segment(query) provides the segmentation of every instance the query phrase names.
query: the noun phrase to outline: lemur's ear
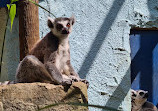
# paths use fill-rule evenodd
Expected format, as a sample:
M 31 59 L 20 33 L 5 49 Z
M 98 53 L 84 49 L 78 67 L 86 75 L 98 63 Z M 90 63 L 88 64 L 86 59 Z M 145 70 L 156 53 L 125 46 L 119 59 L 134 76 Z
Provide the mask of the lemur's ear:
M 135 90 L 131 89 L 131 94 L 137 92 Z
M 132 93 L 136 91 L 132 89 L 131 90 Z
M 48 19 L 47 23 L 49 28 L 53 28 L 54 26 L 54 19 L 53 19 L 50 17 L 48 17 Z
M 131 90 L 131 96 L 136 96 L 136 91 L 132 89 Z
M 76 20 L 74 15 L 73 14 L 70 18 L 71 22 L 72 20 L 72 26 L 74 24 Z

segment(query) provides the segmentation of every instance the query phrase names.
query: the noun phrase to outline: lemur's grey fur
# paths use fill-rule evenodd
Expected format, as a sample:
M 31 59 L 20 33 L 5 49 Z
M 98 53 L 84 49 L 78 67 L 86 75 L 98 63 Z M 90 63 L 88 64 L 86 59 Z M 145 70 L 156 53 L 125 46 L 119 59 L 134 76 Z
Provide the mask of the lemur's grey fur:
M 147 101 L 148 96 L 148 92 L 143 90 L 133 90 L 132 88 L 131 93 L 131 102 L 132 106 L 131 111 L 158 111 L 156 107 L 156 105 L 155 107 L 152 103 Z
M 70 32 L 71 34 L 73 24 L 75 23 L 75 19 L 73 16 L 69 18 L 64 17 L 56 18 L 57 19 L 48 18 L 48 26 L 51 30 L 43 39 L 37 42 L 30 52 L 19 64 L 16 74 L 16 82 L 20 83 L 31 82 L 43 82 L 57 84 L 62 84 L 62 85 L 66 84 L 70 84 L 75 81 L 82 81 L 86 83 L 88 85 L 87 81 L 83 79 L 80 79 L 79 75 L 76 73 L 71 65 L 70 60 L 69 38 L 69 36 Z

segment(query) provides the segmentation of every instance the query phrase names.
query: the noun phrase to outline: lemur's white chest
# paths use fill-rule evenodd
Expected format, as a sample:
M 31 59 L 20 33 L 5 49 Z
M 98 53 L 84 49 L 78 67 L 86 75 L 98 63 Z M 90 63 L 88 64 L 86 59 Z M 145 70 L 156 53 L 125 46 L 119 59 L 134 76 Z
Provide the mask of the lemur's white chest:
M 59 42 L 59 47 L 58 48 L 56 62 L 56 66 L 62 74 L 64 74 L 69 75 L 70 74 L 69 69 L 69 65 L 68 67 L 67 62 L 69 59 L 69 55 L 70 57 L 69 52 L 69 46 L 68 39 L 63 40 L 60 44 Z

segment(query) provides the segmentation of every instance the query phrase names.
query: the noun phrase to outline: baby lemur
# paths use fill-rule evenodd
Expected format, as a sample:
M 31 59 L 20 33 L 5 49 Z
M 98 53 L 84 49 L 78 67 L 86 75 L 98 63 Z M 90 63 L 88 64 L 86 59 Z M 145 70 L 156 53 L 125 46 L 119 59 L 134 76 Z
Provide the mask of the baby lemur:
M 157 106 L 155 106 L 150 102 L 147 101 L 148 96 L 148 92 L 143 90 L 139 90 L 135 91 L 136 90 L 131 90 L 131 102 L 132 106 L 131 111 L 158 111 L 156 107 Z
M 48 18 L 48 26 L 51 30 L 44 38 L 37 42 L 30 52 L 19 64 L 16 74 L 16 82 L 21 83 L 41 82 L 56 84 L 61 84 L 63 85 L 72 84 L 72 82 L 81 81 L 85 82 L 88 87 L 88 83 L 85 79 L 81 79 L 77 73 L 74 70 L 70 62 L 70 58 L 69 39 L 69 34 L 70 34 L 72 30 L 72 26 L 73 26 L 75 22 L 75 18 L 73 16 L 69 18 L 64 17 L 56 18 L 57 19 Z

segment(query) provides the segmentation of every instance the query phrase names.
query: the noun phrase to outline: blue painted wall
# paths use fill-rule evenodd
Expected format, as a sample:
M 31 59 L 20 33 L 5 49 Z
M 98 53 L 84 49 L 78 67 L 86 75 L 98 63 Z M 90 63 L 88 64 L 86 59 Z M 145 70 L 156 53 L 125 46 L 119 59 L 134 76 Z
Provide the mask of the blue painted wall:
M 138 90 L 139 89 L 145 90 L 149 92 L 149 96 L 148 100 L 153 103 L 153 104 L 158 105 L 158 31 L 138 31 L 134 30 L 132 31 L 131 32 L 130 38 L 131 48 L 131 56 L 132 60 L 131 67 L 131 72 L 132 76 L 131 80 L 132 84 L 132 89 Z

